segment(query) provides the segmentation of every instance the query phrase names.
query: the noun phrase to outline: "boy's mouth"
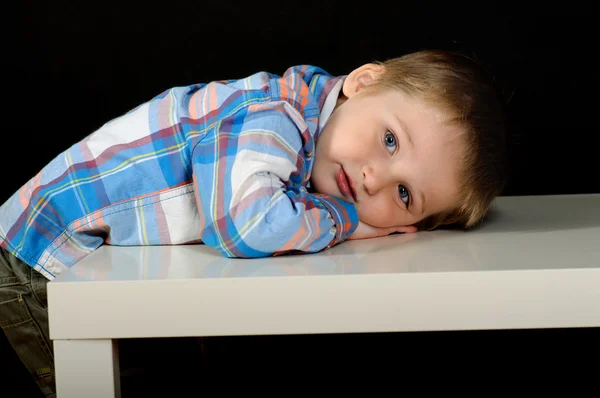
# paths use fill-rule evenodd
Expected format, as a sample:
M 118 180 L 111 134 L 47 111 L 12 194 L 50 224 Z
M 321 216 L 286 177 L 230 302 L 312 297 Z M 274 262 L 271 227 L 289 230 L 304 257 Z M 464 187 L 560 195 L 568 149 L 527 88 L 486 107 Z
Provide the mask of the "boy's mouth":
M 340 167 L 335 177 L 338 188 L 343 195 L 348 199 L 353 200 L 351 201 L 357 202 L 356 193 L 352 186 L 352 182 L 345 172 L 343 168 L 344 167 Z

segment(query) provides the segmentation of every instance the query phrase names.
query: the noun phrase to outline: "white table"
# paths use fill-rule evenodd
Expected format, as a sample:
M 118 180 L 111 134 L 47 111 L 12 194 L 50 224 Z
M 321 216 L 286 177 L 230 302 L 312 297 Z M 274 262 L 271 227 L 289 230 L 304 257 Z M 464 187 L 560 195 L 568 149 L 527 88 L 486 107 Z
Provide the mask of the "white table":
M 600 326 L 600 194 L 499 197 L 486 220 L 477 230 L 468 232 L 443 230 L 360 241 L 348 241 L 324 253 L 248 260 L 223 258 L 211 248 L 201 245 L 166 247 L 103 247 L 67 272 L 48 284 L 50 335 L 54 343 L 58 398 L 120 396 L 116 339 L 152 337 L 422 331 L 585 327 Z

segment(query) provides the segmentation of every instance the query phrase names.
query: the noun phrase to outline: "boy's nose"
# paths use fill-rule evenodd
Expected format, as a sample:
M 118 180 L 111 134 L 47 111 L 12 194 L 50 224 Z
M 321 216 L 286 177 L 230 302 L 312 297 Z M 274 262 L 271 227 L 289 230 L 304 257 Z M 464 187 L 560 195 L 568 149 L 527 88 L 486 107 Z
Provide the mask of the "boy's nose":
M 369 166 L 365 166 L 362 168 L 363 180 L 363 185 L 366 192 L 370 195 L 374 195 L 391 182 L 391 179 L 383 173 L 379 173 Z

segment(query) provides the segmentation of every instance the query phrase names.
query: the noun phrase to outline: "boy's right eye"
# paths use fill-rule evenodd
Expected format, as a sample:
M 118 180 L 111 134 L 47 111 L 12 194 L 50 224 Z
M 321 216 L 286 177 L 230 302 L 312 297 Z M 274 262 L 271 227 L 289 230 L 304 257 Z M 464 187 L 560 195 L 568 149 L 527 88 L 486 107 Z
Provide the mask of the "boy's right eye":
M 384 138 L 384 142 L 387 148 L 390 153 L 394 153 L 396 151 L 397 145 L 397 141 L 395 135 L 389 131 L 388 130 L 385 134 Z

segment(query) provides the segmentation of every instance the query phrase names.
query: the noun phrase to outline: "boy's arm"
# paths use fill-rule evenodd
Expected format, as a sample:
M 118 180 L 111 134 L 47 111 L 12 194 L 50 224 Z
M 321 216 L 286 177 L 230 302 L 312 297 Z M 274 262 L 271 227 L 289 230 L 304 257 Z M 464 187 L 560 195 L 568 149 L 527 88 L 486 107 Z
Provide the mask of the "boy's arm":
M 304 168 L 303 145 L 300 128 L 289 114 L 289 104 L 274 104 L 251 106 L 221 121 L 194 149 L 193 157 L 194 181 L 201 220 L 203 242 L 215 248 L 227 257 L 262 257 L 291 251 L 316 252 L 345 240 L 358 227 L 358 217 L 354 205 L 322 194 L 312 194 L 307 191 L 304 183 L 305 175 L 296 171 Z

